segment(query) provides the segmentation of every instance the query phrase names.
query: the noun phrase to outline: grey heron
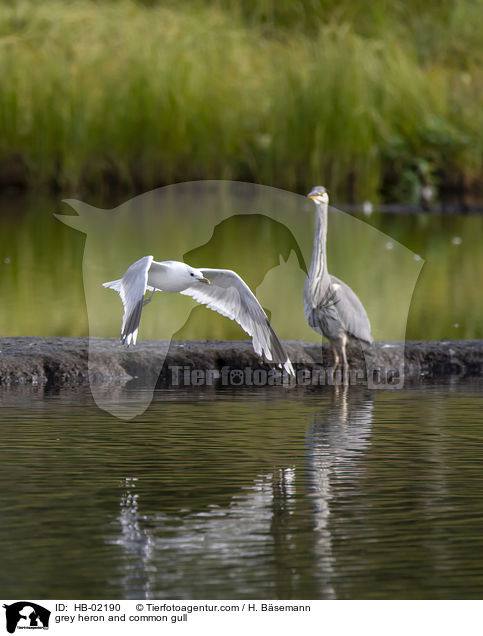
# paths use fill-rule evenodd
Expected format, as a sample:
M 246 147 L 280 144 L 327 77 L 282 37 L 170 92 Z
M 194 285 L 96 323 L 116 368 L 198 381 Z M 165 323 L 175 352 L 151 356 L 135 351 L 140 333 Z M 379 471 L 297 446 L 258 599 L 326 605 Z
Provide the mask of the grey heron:
M 253 348 L 257 354 L 283 367 L 289 374 L 294 375 L 292 365 L 279 339 L 259 302 L 241 277 L 232 270 L 203 268 L 197 269 L 178 261 L 170 261 L 156 262 L 151 255 L 143 257 L 131 265 L 120 279 L 104 283 L 104 287 L 113 289 L 119 293 L 124 306 L 124 312 L 121 331 L 121 341 L 126 344 L 135 344 L 143 307 L 152 300 L 155 291 L 161 291 L 188 295 L 198 302 L 237 322 L 252 338 Z M 147 290 L 152 292 L 149 298 L 143 299 Z
M 328 207 L 329 198 L 326 189 L 322 186 L 315 186 L 307 196 L 315 202 L 316 216 L 312 260 L 304 288 L 304 311 L 307 321 L 311 328 L 328 339 L 334 356 L 334 370 L 338 367 L 341 356 L 345 375 L 348 369 L 346 346 L 350 338 L 372 344 L 371 326 L 366 312 L 360 300 L 349 286 L 334 276 L 328 273 L 326 251 Z

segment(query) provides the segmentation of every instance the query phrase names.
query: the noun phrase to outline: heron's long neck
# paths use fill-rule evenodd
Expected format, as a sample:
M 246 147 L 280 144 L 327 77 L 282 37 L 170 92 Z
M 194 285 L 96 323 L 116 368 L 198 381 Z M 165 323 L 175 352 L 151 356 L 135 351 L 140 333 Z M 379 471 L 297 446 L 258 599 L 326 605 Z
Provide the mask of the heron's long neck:
M 327 277 L 326 243 L 327 231 L 327 220 L 328 208 L 327 203 L 321 204 L 316 202 L 316 216 L 314 237 L 312 258 L 309 273 L 309 277 L 312 293 L 312 298 L 316 294 L 317 288 Z

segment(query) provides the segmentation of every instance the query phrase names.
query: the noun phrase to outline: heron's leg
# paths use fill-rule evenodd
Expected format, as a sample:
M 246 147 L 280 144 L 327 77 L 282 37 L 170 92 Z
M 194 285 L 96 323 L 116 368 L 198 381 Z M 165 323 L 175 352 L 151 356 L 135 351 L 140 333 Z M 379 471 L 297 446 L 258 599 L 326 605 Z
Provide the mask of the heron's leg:
M 332 379 L 332 383 L 334 383 L 335 385 L 336 372 L 339 366 L 339 362 L 340 360 L 338 351 L 335 342 L 331 341 L 330 344 L 334 362 L 333 363 L 333 367 L 331 371 Z
M 349 369 L 346 352 L 347 336 L 344 334 L 341 339 L 341 352 L 343 364 L 343 380 L 344 384 L 347 384 L 349 379 Z
M 143 307 L 149 303 L 152 299 L 155 292 L 155 290 L 153 290 L 150 297 L 143 301 Z
M 333 355 L 334 363 L 333 367 L 334 373 L 337 368 L 339 364 L 339 356 L 336 345 L 332 340 L 330 343 L 331 350 Z

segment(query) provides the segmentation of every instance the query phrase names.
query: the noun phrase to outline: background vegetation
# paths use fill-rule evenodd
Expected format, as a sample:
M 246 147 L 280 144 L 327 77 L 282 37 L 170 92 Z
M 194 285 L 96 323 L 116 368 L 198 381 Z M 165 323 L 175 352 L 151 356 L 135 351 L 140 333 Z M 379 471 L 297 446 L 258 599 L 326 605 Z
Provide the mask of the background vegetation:
M 86 192 L 113 190 L 138 191 L 176 181 L 229 178 L 262 183 L 303 192 L 319 181 L 329 187 L 335 201 L 387 200 L 406 201 L 418 198 L 422 183 L 470 191 L 481 178 L 483 167 L 483 0 L 400 1 L 372 0 L 247 0 L 186 0 L 155 2 L 77 0 L 73 2 L 23 0 L 1 3 L 0 17 L 0 186 Z

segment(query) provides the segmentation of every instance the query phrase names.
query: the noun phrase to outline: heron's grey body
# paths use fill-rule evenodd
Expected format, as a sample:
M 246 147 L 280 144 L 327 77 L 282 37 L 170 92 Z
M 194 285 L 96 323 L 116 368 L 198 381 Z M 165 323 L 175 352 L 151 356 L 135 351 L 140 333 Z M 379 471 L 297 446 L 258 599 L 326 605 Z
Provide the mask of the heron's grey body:
M 257 299 L 243 280 L 234 271 L 208 268 L 197 269 L 178 261 L 155 262 L 152 256 L 144 256 L 129 267 L 121 279 L 104 283 L 104 287 L 112 288 L 119 293 L 124 306 L 124 312 L 121 333 L 121 342 L 128 344 L 135 344 L 143 307 L 152 300 L 152 296 L 144 300 L 145 291 L 160 291 L 188 295 L 198 302 L 219 313 L 235 321 L 251 336 L 254 349 L 257 354 L 284 367 L 287 372 L 294 375 L 293 368 L 284 348 Z
M 311 328 L 325 337 L 329 340 L 334 356 L 334 366 L 338 367 L 340 355 L 346 371 L 348 367 L 346 352 L 346 345 L 349 337 L 363 342 L 372 343 L 371 326 L 366 312 L 360 300 L 350 287 L 327 271 L 326 245 L 327 235 L 328 195 L 325 189 L 321 186 L 317 186 L 307 195 L 314 200 L 316 207 L 316 217 L 312 260 L 304 288 L 304 310 L 307 321 Z

